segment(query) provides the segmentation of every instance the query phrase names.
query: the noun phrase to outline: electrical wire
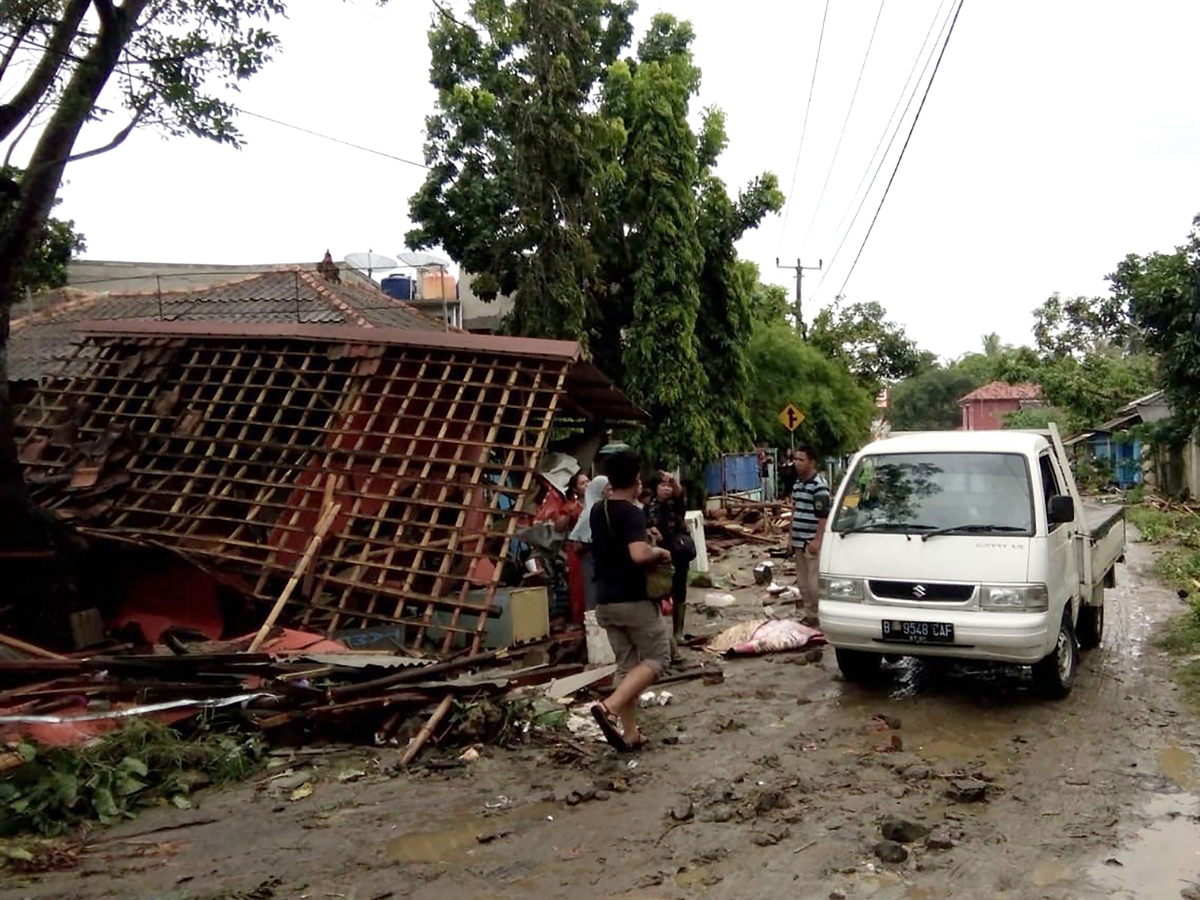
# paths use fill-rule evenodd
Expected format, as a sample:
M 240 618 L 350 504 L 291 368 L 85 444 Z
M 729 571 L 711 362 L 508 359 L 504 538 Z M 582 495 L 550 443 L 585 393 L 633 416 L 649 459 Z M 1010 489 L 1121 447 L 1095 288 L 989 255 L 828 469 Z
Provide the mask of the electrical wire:
M 787 197 L 785 199 L 784 215 L 777 252 L 781 251 L 784 239 L 798 172 L 815 85 L 819 64 L 821 50 L 829 6 L 829 0 L 826 0 L 821 24 L 808 97 L 806 105 L 799 145 L 794 165 L 793 173 Z
M 870 160 L 850 201 L 833 234 L 842 234 L 839 242 L 813 292 L 814 301 L 822 285 L 830 273 L 860 214 L 898 133 L 900 126 L 914 98 L 918 87 L 932 59 L 932 50 L 926 60 L 920 75 L 914 84 L 913 78 L 922 59 L 946 4 L 946 0 L 941 0 L 916 57 Z M 875 172 L 860 199 L 859 194 L 873 166 Z M 858 206 L 844 231 L 841 229 L 854 206 L 858 198 Z M 909 99 L 898 121 L 896 116 L 907 93 Z M 948 14 L 938 32 L 939 37 L 945 31 L 949 18 Z M 880 150 L 888 136 L 889 130 L 893 132 L 881 157 Z M 896 122 L 896 128 L 892 130 L 892 123 Z M 913 88 L 910 94 L 909 89 L 910 83 Z
M 801 245 L 802 250 L 807 242 L 817 219 L 848 126 L 876 34 L 886 0 L 880 0 L 877 14 L 847 111 L 836 146 L 815 207 Z
M 239 106 L 234 106 L 235 112 L 303 133 L 318 138 L 426 170 L 432 168 L 426 164 L 402 157 L 307 128 L 280 120 Z M 52 53 L 63 59 L 78 63 L 85 61 L 80 57 L 75 55 L 54 50 L 50 47 L 6 31 L 0 30 L 0 36 L 16 39 L 44 52 Z M 145 83 L 153 83 L 151 78 L 127 71 L 124 77 Z
M 842 295 L 847 284 L 854 271 L 881 212 L 906 151 L 938 71 L 965 0 L 959 0 L 954 16 L 939 53 L 937 61 L 903 145 L 890 178 L 866 234 L 847 275 L 837 294 Z

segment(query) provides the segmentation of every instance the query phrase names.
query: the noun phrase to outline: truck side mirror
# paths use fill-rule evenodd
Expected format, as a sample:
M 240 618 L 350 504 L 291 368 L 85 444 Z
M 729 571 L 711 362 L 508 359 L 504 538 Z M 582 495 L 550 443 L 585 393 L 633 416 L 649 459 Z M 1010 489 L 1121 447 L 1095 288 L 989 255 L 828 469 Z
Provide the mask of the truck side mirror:
M 1053 525 L 1069 523 L 1075 520 L 1074 500 L 1068 495 L 1057 495 L 1050 498 L 1047 511 L 1049 524 Z

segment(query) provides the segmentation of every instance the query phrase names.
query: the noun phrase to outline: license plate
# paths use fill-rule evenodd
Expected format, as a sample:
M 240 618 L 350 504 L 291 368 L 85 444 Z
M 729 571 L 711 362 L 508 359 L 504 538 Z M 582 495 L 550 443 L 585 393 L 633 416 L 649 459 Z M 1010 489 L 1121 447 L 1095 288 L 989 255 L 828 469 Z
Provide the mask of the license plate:
M 917 643 L 954 643 L 954 626 L 949 623 L 926 622 L 891 620 L 882 620 L 882 640 L 887 641 Z

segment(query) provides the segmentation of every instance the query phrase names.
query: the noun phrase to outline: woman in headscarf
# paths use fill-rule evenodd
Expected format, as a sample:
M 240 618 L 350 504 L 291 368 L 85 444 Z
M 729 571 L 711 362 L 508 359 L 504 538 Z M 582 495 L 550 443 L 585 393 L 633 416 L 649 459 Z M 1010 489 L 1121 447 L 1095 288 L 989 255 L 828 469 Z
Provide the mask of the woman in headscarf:
M 595 608 L 594 562 L 591 551 L 592 538 L 590 516 L 593 507 L 606 495 L 608 488 L 608 478 L 601 475 L 591 480 L 584 493 L 582 511 L 574 527 L 569 534 L 567 547 L 569 580 L 573 620 L 582 621 L 584 611 Z

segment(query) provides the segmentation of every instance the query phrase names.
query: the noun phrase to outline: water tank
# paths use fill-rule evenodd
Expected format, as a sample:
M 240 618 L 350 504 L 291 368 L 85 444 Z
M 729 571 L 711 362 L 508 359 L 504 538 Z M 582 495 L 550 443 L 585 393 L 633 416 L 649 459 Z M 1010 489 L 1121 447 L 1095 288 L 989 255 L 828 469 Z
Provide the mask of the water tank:
M 422 273 L 421 294 L 421 300 L 454 300 L 457 296 L 455 279 L 445 269 L 439 268 L 426 270 Z
M 414 280 L 408 275 L 389 275 L 382 280 L 381 287 L 384 293 L 395 299 L 407 301 L 412 299 L 414 291 Z

